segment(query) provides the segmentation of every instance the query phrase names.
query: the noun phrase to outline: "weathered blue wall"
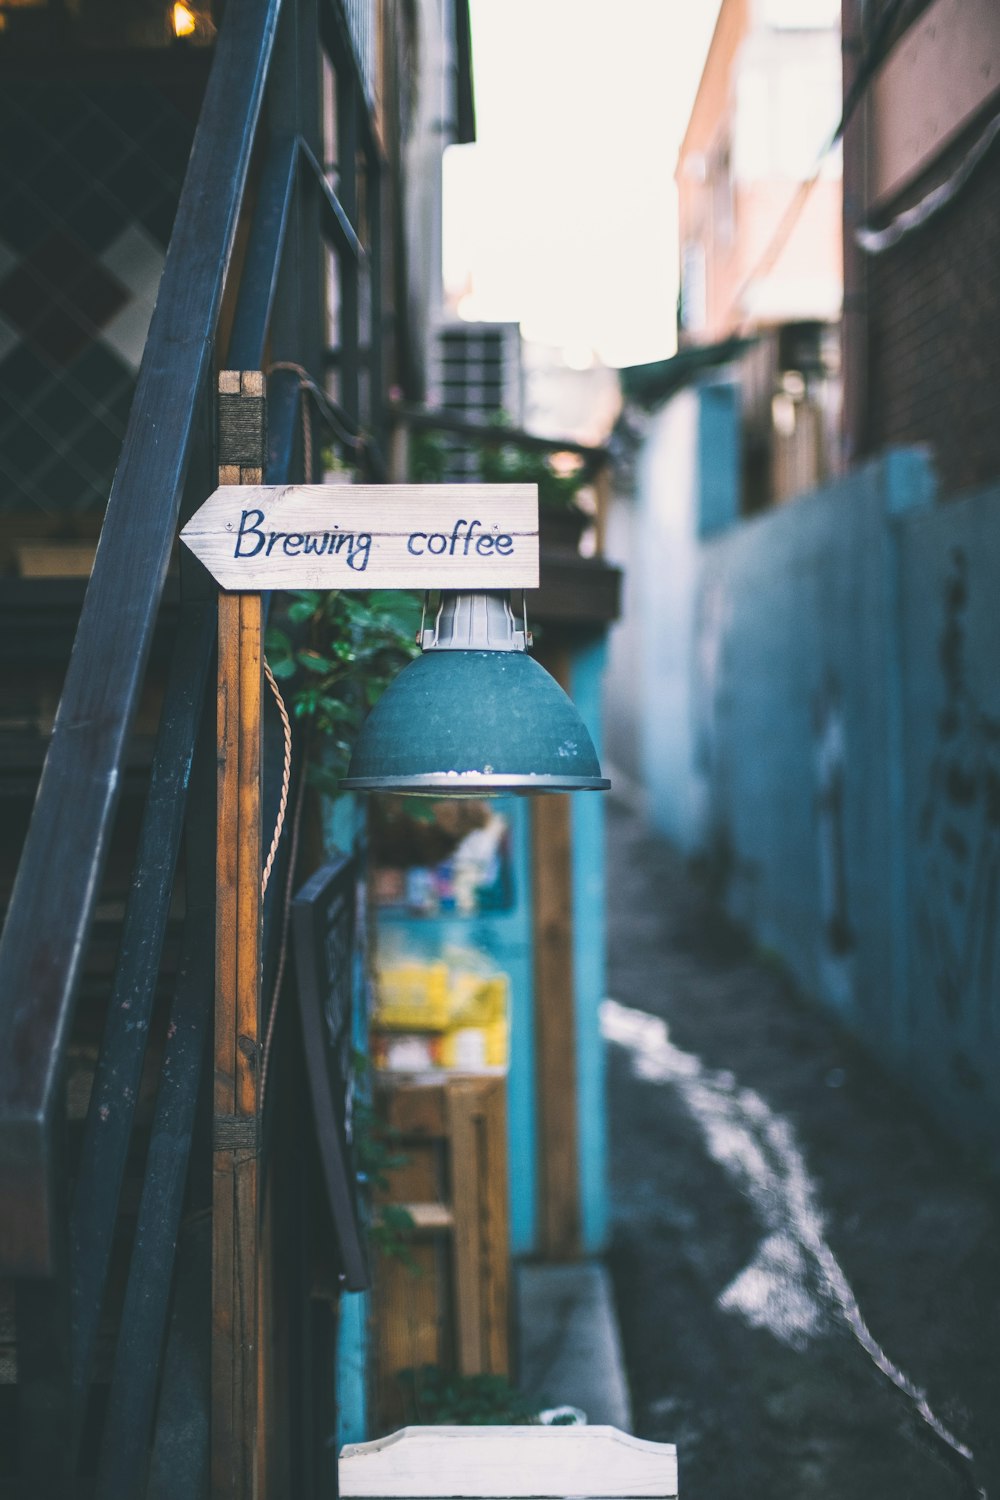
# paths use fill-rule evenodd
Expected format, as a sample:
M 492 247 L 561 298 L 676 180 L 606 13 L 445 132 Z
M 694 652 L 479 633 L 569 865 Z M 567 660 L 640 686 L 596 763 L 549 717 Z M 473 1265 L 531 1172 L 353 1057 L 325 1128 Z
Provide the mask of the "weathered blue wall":
M 922 1090 L 958 1119 L 973 1141 L 985 1143 L 995 1166 L 1000 1160 L 1000 731 L 1000 488 L 921 515 L 900 528 L 901 711 L 907 792 L 905 824 L 900 851 L 911 937 L 902 978 L 906 1000 L 899 1023 L 910 1039 L 911 1068 Z
M 613 500 L 606 544 L 609 557 L 625 569 L 625 612 L 611 632 L 609 669 L 605 679 L 605 742 L 619 787 L 625 778 L 642 784 L 673 837 L 684 846 L 696 840 L 700 821 L 699 790 L 688 773 L 693 754 L 689 713 L 676 710 L 688 701 L 698 571 L 699 487 L 701 478 L 700 393 L 685 391 L 649 418 L 642 450 L 638 456 L 635 501 Z
M 600 1005 L 605 996 L 606 968 L 606 896 L 604 842 L 604 797 L 600 794 L 589 793 L 572 796 L 573 946 L 578 1137 L 582 1248 L 586 1254 L 598 1253 L 606 1247 L 608 1220 L 606 1156 L 605 1059 L 599 1019 Z M 570 691 L 601 755 L 601 689 L 606 660 L 606 639 L 602 636 L 580 644 L 572 653 Z
M 837 484 L 752 520 L 725 525 L 724 478 L 734 450 L 719 438 L 726 414 L 717 387 L 681 397 L 688 452 L 646 452 L 631 546 L 658 560 L 633 582 L 630 604 L 643 655 L 637 728 L 646 751 L 643 778 L 652 820 L 683 850 L 705 856 L 732 913 L 786 961 L 803 989 L 829 1006 L 922 1096 L 952 1130 L 1000 1165 L 1000 805 L 1000 489 L 938 505 L 928 462 L 919 452 L 895 452 Z M 653 443 L 680 424 L 676 413 L 653 426 Z
M 371 1293 L 342 1293 L 337 1333 L 335 1387 L 337 1399 L 337 1447 L 347 1442 L 362 1441 L 368 1436 L 371 1344 L 369 1333 L 371 1310 Z M 322 844 L 329 857 L 350 851 L 363 857 L 365 837 L 365 817 L 361 800 L 348 793 L 336 799 L 322 799 Z M 352 1045 L 358 1056 L 368 1055 L 368 993 L 366 940 L 360 933 L 355 955 L 354 1009 L 352 1019 Z M 367 910 L 367 901 L 359 902 L 359 914 Z

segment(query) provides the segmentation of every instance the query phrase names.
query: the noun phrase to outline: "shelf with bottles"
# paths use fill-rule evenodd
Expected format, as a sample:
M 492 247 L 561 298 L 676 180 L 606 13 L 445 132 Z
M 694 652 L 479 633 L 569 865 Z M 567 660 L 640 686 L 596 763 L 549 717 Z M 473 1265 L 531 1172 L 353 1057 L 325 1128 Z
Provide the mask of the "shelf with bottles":
M 512 911 L 516 901 L 511 810 L 504 799 L 435 799 L 398 796 L 374 798 L 371 826 L 371 848 L 373 871 L 373 900 L 378 913 L 424 918 L 452 917 L 471 918 Z

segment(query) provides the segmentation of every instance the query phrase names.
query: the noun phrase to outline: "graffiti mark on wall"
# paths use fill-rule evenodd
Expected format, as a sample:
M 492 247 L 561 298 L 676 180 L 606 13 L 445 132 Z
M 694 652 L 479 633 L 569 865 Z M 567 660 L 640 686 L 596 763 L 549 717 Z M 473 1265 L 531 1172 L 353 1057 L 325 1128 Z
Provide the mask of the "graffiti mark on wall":
M 726 576 L 702 574 L 696 605 L 693 644 L 693 686 L 692 717 L 694 740 L 693 765 L 701 787 L 701 833 L 698 863 L 712 897 L 727 906 L 736 919 L 754 927 L 753 904 L 760 871 L 756 863 L 741 856 L 734 842 L 728 757 L 735 752 L 725 733 L 725 718 L 729 700 L 726 688 L 731 669 L 728 659 L 733 618 L 733 605 Z
M 718 757 L 720 708 L 723 688 L 723 666 L 727 639 L 732 620 L 732 606 L 724 578 L 704 576 L 697 598 L 694 635 L 694 693 L 695 761 L 703 776 L 711 777 Z
M 953 550 L 942 599 L 944 620 L 937 653 L 945 691 L 936 726 L 935 749 L 919 814 L 918 837 L 923 860 L 918 883 L 917 912 L 920 941 L 944 1015 L 954 1024 L 982 1036 L 993 1033 L 1000 992 L 1000 719 L 986 711 L 969 686 L 967 668 L 968 561 L 963 549 Z
M 821 968 L 826 988 L 832 1000 L 842 1006 L 851 1002 L 854 992 L 852 956 L 855 946 L 855 937 L 849 912 L 846 846 L 846 738 L 841 686 L 833 670 L 827 672 L 814 702 L 813 751 L 816 798 L 822 940 Z

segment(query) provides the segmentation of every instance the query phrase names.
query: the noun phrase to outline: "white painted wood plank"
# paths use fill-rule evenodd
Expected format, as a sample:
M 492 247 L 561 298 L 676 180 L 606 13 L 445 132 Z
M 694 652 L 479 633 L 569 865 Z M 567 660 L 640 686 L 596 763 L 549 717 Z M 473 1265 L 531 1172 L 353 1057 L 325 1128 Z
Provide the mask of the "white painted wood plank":
M 372 1442 L 345 1446 L 339 1462 L 339 1493 L 348 1500 L 390 1500 L 394 1497 L 518 1497 L 522 1500 L 553 1500 L 558 1497 L 677 1497 L 676 1447 L 637 1439 L 610 1426 L 562 1428 L 538 1426 L 413 1426 Z
M 413 1228 L 418 1231 L 444 1231 L 454 1227 L 454 1216 L 450 1208 L 443 1204 L 422 1202 L 415 1202 L 396 1205 L 409 1214 L 413 1222 Z M 374 1210 L 375 1222 L 380 1223 L 383 1217 L 382 1209 L 377 1206 Z
M 215 491 L 185 526 L 180 536 L 224 589 L 247 591 L 304 588 L 532 588 L 538 584 L 538 514 L 536 485 L 352 485 L 226 486 Z

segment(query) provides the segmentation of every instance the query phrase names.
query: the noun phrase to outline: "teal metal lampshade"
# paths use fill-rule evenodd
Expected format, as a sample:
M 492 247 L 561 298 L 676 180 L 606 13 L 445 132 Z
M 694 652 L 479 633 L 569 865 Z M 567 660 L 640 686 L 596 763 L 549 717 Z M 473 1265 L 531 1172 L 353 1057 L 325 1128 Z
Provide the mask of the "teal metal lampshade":
M 343 787 L 350 790 L 416 793 L 445 797 L 608 789 L 594 746 L 576 708 L 554 679 L 525 652 L 526 636 L 517 627 L 505 596 L 496 594 L 445 594 L 434 626 L 424 634 L 424 653 L 402 671 L 369 715 L 361 731 Z

